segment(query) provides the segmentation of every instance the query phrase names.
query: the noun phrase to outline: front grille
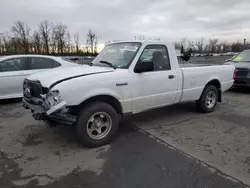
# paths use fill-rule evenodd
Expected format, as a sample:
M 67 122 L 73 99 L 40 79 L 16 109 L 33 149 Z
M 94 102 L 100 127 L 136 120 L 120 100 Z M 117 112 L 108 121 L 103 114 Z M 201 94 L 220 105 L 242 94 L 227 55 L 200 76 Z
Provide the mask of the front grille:
M 41 98 L 40 94 L 44 94 L 46 93 L 46 89 L 42 87 L 41 83 L 38 81 L 33 81 L 26 79 L 25 78 L 23 85 L 23 91 L 24 97 L 29 98 L 33 97 L 40 98 Z
M 249 69 L 241 68 L 237 68 L 236 77 L 244 77 L 248 75 L 249 71 Z

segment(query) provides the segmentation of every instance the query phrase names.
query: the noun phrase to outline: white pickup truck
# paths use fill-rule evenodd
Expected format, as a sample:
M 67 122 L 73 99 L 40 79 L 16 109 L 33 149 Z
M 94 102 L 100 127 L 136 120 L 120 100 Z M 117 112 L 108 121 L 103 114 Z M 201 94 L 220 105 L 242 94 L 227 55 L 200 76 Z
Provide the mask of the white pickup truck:
M 34 74 L 25 79 L 23 86 L 24 97 L 23 98 L 23 105 L 26 109 L 30 109 L 36 120 L 44 120 L 60 124 L 75 125 L 80 142 L 88 147 L 97 147 L 109 143 L 117 131 L 120 118 L 127 114 L 134 114 L 148 110 L 183 102 L 192 101 L 196 101 L 197 107 L 201 112 L 206 113 L 212 112 L 216 106 L 217 102 L 221 102 L 222 98 L 222 93 L 227 90 L 233 85 L 235 73 L 233 65 L 197 66 L 190 64 L 179 66 L 175 50 L 172 44 L 156 41 L 150 41 L 144 42 L 133 41 L 129 42 L 120 42 L 107 45 L 93 61 L 91 64 L 80 67 L 57 68 L 56 70 L 50 70 Z

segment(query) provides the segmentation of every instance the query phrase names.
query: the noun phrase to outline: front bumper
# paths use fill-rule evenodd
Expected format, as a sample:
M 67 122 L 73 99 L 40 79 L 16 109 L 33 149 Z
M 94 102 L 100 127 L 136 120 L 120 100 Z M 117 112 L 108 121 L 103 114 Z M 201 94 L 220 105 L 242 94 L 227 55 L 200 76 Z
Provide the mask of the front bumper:
M 30 109 L 32 113 L 32 116 L 37 120 L 48 120 L 61 124 L 69 125 L 73 125 L 76 121 L 77 117 L 69 114 L 66 106 L 66 102 L 64 101 L 50 108 L 47 108 L 49 107 L 40 103 L 41 104 L 39 104 L 28 102 L 24 97 L 22 101 L 24 109 Z
M 236 77 L 234 81 L 234 84 L 232 85 L 237 86 L 246 87 L 250 87 L 250 78 L 246 77 Z

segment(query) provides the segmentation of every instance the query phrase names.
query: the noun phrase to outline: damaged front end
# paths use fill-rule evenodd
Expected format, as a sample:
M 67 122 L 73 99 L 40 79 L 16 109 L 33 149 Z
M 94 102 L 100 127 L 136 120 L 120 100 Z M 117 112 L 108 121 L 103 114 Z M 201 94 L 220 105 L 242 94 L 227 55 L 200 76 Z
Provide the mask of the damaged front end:
M 41 83 L 38 81 L 33 81 L 26 79 L 24 80 L 23 89 L 23 104 L 24 108 L 29 109 L 31 110 L 32 114 L 33 117 L 37 120 L 47 120 L 55 122 L 62 124 L 70 125 L 74 124 L 76 120 L 76 116 L 72 115 L 71 116 L 70 109 L 67 105 L 66 101 L 64 101 L 60 95 L 60 93 L 58 90 L 50 91 L 46 88 L 42 87 Z

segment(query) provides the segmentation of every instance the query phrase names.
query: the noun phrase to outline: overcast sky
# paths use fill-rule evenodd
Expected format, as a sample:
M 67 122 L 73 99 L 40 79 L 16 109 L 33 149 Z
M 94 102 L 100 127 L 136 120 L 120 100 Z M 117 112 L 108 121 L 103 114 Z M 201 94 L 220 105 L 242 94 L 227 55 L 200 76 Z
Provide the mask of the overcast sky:
M 16 20 L 21 20 L 30 25 L 32 29 L 36 29 L 38 23 L 42 20 L 49 20 L 55 23 L 61 22 L 67 25 L 69 30 L 72 34 L 78 31 L 81 36 L 82 41 L 89 27 L 105 40 L 121 40 L 134 39 L 134 35 L 144 35 L 148 37 L 159 37 L 163 40 L 176 40 L 185 37 L 194 39 L 201 37 L 207 38 L 212 37 L 230 41 L 241 39 L 245 37 L 250 39 L 250 0 L 0 0 L 0 32 L 6 32 Z

